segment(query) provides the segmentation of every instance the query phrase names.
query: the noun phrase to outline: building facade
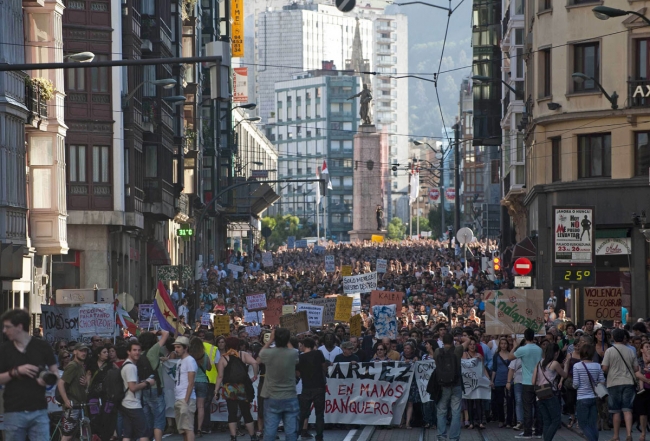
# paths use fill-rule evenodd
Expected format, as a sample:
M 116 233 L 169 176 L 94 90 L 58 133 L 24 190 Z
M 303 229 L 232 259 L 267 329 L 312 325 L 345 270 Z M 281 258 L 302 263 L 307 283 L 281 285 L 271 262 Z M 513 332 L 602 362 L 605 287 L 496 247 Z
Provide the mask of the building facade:
M 648 244 L 645 234 L 650 161 L 647 122 L 650 111 L 646 88 L 649 69 L 647 51 L 650 34 L 644 22 L 636 16 L 612 18 L 607 21 L 599 21 L 591 10 L 598 2 L 570 2 L 566 7 L 554 8 L 551 3 L 528 1 L 525 10 L 526 103 L 527 121 L 523 124 L 526 155 L 526 192 L 523 201 L 526 214 L 526 233 L 537 246 L 536 255 L 537 286 L 544 289 L 573 290 L 572 301 L 567 304 L 571 316 L 579 319 L 592 318 L 584 315 L 584 288 L 573 286 L 557 273 L 554 242 L 555 206 L 594 207 L 594 215 L 589 229 L 597 245 L 593 263 L 584 267 L 597 274 L 590 286 L 622 287 L 623 302 L 632 317 L 646 317 L 650 311 L 647 274 Z M 607 5 L 616 8 L 644 11 L 645 2 L 632 3 L 616 0 Z M 613 241 L 625 244 L 614 248 L 600 245 Z

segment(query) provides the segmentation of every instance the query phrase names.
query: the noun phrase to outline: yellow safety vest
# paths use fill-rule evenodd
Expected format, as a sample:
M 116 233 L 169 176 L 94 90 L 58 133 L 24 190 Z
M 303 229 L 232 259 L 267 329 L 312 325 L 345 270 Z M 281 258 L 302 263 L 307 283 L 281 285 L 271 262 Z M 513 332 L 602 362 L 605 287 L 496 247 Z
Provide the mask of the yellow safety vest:
M 206 342 L 203 343 L 206 356 L 208 356 L 211 364 L 211 369 L 206 371 L 206 375 L 210 384 L 216 384 L 217 379 L 218 375 L 216 363 L 215 363 L 214 359 L 218 351 L 217 347 Z

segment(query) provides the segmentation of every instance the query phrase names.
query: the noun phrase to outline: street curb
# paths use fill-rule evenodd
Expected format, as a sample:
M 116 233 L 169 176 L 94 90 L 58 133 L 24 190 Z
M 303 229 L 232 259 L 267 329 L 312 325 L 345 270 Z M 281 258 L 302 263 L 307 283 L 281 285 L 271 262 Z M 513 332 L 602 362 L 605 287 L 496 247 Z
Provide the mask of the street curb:
M 366 426 L 358 437 L 356 441 L 369 441 L 372 437 L 375 431 L 375 426 Z

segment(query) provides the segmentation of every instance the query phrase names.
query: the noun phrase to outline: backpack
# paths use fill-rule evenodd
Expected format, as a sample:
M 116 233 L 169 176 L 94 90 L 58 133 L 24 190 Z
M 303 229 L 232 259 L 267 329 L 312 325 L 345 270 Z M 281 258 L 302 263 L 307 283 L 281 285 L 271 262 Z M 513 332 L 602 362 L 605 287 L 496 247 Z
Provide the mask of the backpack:
M 119 369 L 111 369 L 106 375 L 104 382 L 104 388 L 106 400 L 115 405 L 120 406 L 126 394 L 127 388 L 124 387 L 124 382 L 121 374 L 124 367 L 128 364 L 134 364 L 130 361 L 126 361 Z
M 136 364 L 137 369 L 138 373 L 138 378 L 140 382 L 147 380 L 152 375 L 155 380 L 156 384 L 159 397 L 163 392 L 161 380 L 158 374 L 157 369 L 154 369 L 150 361 L 147 357 L 147 352 L 144 352 L 140 357 Z
M 436 358 L 436 370 L 435 370 L 437 382 L 441 387 L 452 387 L 458 384 L 460 377 L 460 368 L 457 356 L 456 355 L 454 349 L 450 349 L 442 348 Z
M 248 369 L 245 363 L 238 357 L 234 356 L 230 356 L 227 360 L 227 364 L 224 370 L 223 377 L 223 383 L 240 384 L 245 384 L 247 379 L 249 379 L 248 373 Z

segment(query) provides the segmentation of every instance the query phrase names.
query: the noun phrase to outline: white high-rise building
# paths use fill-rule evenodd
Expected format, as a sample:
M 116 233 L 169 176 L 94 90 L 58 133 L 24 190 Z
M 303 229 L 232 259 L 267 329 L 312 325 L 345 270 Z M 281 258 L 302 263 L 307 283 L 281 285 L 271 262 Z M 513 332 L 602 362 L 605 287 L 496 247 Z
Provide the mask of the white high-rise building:
M 291 80 L 297 73 L 324 68 L 324 62 L 342 71 L 352 65 L 362 64 L 378 75 L 367 75 L 373 96 L 372 117 L 378 131 L 386 133 L 389 141 L 389 164 L 381 164 L 386 167 L 408 163 L 408 79 L 395 79 L 389 77 L 408 71 L 408 47 L 407 16 L 399 14 L 388 15 L 381 9 L 369 7 L 357 7 L 352 13 L 344 14 L 328 4 L 311 3 L 307 4 L 294 3 L 282 7 L 252 10 L 246 12 L 255 16 L 255 40 L 248 39 L 247 56 L 245 62 L 255 66 L 249 69 L 249 78 L 255 78 L 255 101 L 258 105 L 257 110 L 263 122 L 268 124 L 277 105 L 275 93 L 276 83 Z M 391 183 L 385 187 L 385 208 L 388 219 L 396 215 L 406 221 L 408 217 L 408 176 L 403 171 L 391 174 Z M 355 33 L 358 24 L 360 44 L 355 47 Z M 254 61 L 250 59 L 252 51 L 255 57 Z

